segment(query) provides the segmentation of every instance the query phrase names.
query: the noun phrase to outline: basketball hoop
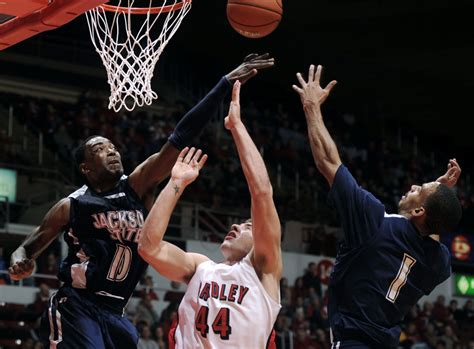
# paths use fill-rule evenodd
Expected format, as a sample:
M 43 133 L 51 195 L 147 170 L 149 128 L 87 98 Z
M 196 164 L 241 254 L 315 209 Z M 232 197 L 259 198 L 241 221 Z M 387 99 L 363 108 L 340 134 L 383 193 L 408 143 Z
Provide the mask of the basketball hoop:
M 151 83 L 155 66 L 159 59 L 162 52 L 178 28 L 191 7 L 192 0 L 172 0 L 170 5 L 164 0 L 161 7 L 152 7 L 153 0 L 147 0 L 148 7 L 139 8 L 133 7 L 135 0 L 123 0 L 125 6 L 121 6 L 122 0 L 118 0 L 117 6 L 105 4 L 86 12 L 87 20 L 92 42 L 100 56 L 106 69 L 111 92 L 108 108 L 118 112 L 122 107 L 129 111 L 144 105 L 150 105 L 154 99 L 158 98 L 157 93 L 152 90 Z M 151 30 L 158 28 L 162 24 L 161 32 L 156 39 L 152 38 Z M 159 17 L 164 21 L 157 24 Z

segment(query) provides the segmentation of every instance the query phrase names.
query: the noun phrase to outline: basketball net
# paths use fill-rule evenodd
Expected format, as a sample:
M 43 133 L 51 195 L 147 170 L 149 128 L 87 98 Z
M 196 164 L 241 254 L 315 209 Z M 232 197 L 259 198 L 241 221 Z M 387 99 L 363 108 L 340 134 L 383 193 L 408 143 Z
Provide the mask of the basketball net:
M 155 66 L 159 59 L 162 52 L 178 28 L 191 7 L 191 0 L 173 0 L 171 4 L 166 4 L 167 0 L 163 0 L 163 7 L 152 7 L 152 0 L 149 0 L 149 8 L 133 8 L 135 0 L 119 0 L 118 6 L 103 5 L 86 12 L 87 21 L 93 45 L 99 54 L 106 69 L 111 92 L 108 107 L 116 112 L 123 108 L 130 111 L 137 107 L 151 104 L 153 100 L 158 98 L 157 93 L 152 90 L 151 83 Z M 163 26 L 157 38 L 153 39 L 151 31 L 157 32 L 161 22 Z M 157 22 L 160 16 L 164 21 Z

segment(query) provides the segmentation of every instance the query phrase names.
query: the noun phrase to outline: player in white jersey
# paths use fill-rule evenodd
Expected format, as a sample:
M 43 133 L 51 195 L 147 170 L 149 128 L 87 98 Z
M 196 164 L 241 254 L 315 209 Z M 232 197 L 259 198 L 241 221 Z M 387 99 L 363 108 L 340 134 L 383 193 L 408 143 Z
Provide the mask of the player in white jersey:
M 145 222 L 139 244 L 139 254 L 161 274 L 170 279 L 187 283 L 188 287 L 178 311 L 178 324 L 174 334 L 175 348 L 234 348 L 261 349 L 269 345 L 269 339 L 280 308 L 279 282 L 281 277 L 282 269 L 280 221 L 273 200 L 271 183 L 262 158 L 240 118 L 240 107 L 239 102 L 240 84 L 238 80 L 234 85 L 229 114 L 225 119 L 225 126 L 231 133 L 237 148 L 242 166 L 251 195 L 251 219 L 240 224 L 233 224 L 220 247 L 224 258 L 224 262 L 216 263 L 204 255 L 186 252 L 175 246 L 162 240 L 173 210 L 185 187 L 194 181 L 207 158 L 200 150 L 184 149 L 173 169 L 170 181 L 160 194 Z

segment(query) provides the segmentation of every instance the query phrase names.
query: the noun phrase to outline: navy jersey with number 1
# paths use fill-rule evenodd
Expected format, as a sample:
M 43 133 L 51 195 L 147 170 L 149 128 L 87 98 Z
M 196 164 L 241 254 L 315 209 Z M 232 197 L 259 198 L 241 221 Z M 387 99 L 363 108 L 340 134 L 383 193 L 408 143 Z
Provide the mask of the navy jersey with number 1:
M 439 284 L 451 275 L 450 256 L 446 247 L 433 239 L 421 235 L 410 221 L 403 216 L 386 214 L 384 206 L 370 193 L 360 187 L 345 166 L 341 165 L 336 174 L 329 195 L 329 201 L 337 210 L 344 233 L 344 240 L 338 250 L 334 269 L 330 277 L 329 288 L 329 314 L 331 329 L 335 343 L 361 343 L 373 348 L 396 348 L 399 342 L 400 330 L 399 325 L 408 311 L 423 295 L 427 295 Z

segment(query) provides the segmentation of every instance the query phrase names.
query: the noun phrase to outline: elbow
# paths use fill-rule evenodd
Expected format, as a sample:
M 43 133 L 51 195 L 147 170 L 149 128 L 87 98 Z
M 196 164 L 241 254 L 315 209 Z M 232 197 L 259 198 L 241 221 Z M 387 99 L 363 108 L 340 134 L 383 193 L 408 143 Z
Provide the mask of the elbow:
M 260 184 L 251 190 L 251 195 L 254 197 L 272 197 L 273 195 L 273 189 L 269 181 L 267 183 L 261 184 Z
M 140 240 L 138 245 L 138 249 L 137 249 L 139 254 L 145 261 L 149 261 L 152 255 L 153 256 L 156 252 L 156 247 L 153 247 L 152 243 L 145 237 L 147 236 L 143 236 Z

